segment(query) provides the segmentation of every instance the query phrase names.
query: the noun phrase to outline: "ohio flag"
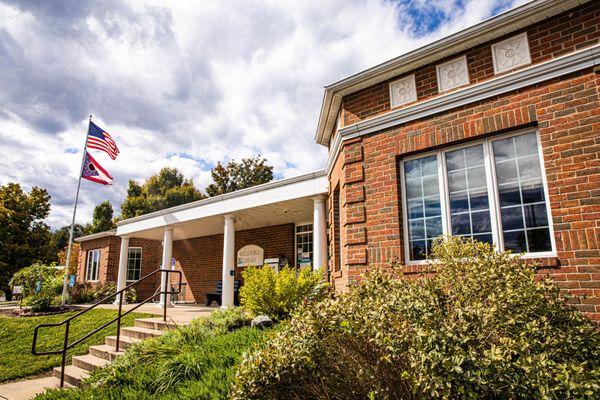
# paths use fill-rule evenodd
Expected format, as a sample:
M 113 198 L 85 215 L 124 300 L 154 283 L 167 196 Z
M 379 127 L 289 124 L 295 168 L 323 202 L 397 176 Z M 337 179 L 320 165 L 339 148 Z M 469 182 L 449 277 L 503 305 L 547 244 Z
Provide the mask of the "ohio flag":
M 86 150 L 86 155 L 84 163 L 81 177 L 88 180 L 98 183 L 106 185 L 111 185 L 113 180 L 112 176 L 107 172 Z

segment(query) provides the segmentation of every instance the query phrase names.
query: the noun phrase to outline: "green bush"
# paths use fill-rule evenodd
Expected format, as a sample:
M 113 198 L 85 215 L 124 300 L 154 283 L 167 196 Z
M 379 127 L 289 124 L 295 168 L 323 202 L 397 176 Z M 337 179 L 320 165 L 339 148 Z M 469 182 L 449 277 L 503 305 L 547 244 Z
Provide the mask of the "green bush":
M 78 283 L 70 290 L 70 304 L 87 304 L 94 303 L 112 294 L 116 293 L 116 284 L 112 282 L 101 284 L 92 284 L 88 282 Z M 137 294 L 134 288 L 126 289 L 125 296 L 126 302 L 133 303 L 137 300 Z M 115 298 L 114 296 L 107 299 L 104 303 L 110 303 L 114 302 Z
M 493 399 L 565 399 L 600 398 L 600 333 L 598 327 L 567 305 L 556 287 L 546 280 L 541 281 L 534 279 L 534 269 L 510 254 L 496 252 L 491 245 L 450 238 L 434 246 L 435 274 L 424 274 L 421 279 L 397 279 L 401 273 L 372 271 L 366 274 L 362 283 L 345 294 L 299 310 L 274 338 L 264 343 L 261 349 L 245 357 L 237 373 L 233 393 L 235 399 L 317 398 L 340 399 Z
M 53 305 L 58 304 L 58 299 L 62 290 L 62 271 L 54 268 L 54 264 L 50 265 L 39 263 L 35 263 L 30 266 L 22 269 L 15 273 L 10 282 L 10 286 L 21 286 L 23 295 L 23 304 L 31 307 L 31 311 L 44 311 L 49 309 Z M 39 281 L 41 281 L 41 286 L 36 291 Z
M 322 272 L 313 270 L 309 267 L 305 267 L 298 270 L 288 267 L 283 268 L 277 273 L 267 265 L 260 267 L 248 267 L 242 274 L 245 283 L 240 289 L 240 298 L 241 304 L 251 315 L 266 315 L 274 319 L 279 320 L 286 319 L 296 307 L 305 301 L 323 299 L 327 287 L 322 283 L 323 277 Z

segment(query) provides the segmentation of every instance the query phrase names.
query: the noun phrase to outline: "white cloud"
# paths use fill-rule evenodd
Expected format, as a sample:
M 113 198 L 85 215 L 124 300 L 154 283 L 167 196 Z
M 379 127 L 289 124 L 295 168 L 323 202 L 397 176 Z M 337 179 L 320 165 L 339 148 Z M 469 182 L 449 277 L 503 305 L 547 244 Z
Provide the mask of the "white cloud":
M 489 17 L 492 11 L 512 4 L 497 0 L 393 2 L 378 0 L 194 2 L 134 1 L 67 1 L 60 7 L 43 2 L 0 0 L 0 102 L 0 185 L 15 180 L 28 188 L 34 185 L 46 187 L 54 198 L 49 222 L 54 228 L 69 223 L 88 112 L 95 113 L 97 123 L 114 136 L 122 152 L 116 162 L 100 154 L 97 158 L 116 178 L 113 188 L 83 182 L 78 222 L 89 222 L 94 205 L 108 198 L 117 209 L 124 197 L 128 179 L 142 180 L 165 166 L 178 167 L 202 189 L 210 182 L 210 166 L 218 161 L 262 154 L 275 166 L 276 175 L 285 177 L 323 168 L 327 150 L 312 141 L 325 85 Z

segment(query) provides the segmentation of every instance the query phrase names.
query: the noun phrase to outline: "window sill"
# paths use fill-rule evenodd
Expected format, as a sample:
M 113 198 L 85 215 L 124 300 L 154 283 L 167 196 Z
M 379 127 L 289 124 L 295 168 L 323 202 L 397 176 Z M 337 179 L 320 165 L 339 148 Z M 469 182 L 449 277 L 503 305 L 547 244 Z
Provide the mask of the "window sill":
M 550 252 L 528 254 L 521 255 L 515 254 L 514 257 L 517 257 L 527 264 L 538 264 L 537 269 L 550 268 L 556 268 L 560 267 L 560 261 L 556 253 Z M 435 272 L 435 268 L 428 261 L 435 262 L 437 260 L 420 260 L 418 261 L 409 261 L 404 266 L 404 272 L 408 273 L 412 273 Z

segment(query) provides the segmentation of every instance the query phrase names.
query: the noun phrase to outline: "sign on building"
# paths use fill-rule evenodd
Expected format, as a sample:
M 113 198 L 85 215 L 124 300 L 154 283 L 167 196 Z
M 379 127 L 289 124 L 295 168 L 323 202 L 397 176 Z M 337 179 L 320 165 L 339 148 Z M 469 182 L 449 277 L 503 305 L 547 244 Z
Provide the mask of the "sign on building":
M 237 267 L 256 266 L 262 266 L 264 261 L 264 252 L 262 248 L 258 246 L 254 245 L 248 245 L 241 248 L 237 253 Z

